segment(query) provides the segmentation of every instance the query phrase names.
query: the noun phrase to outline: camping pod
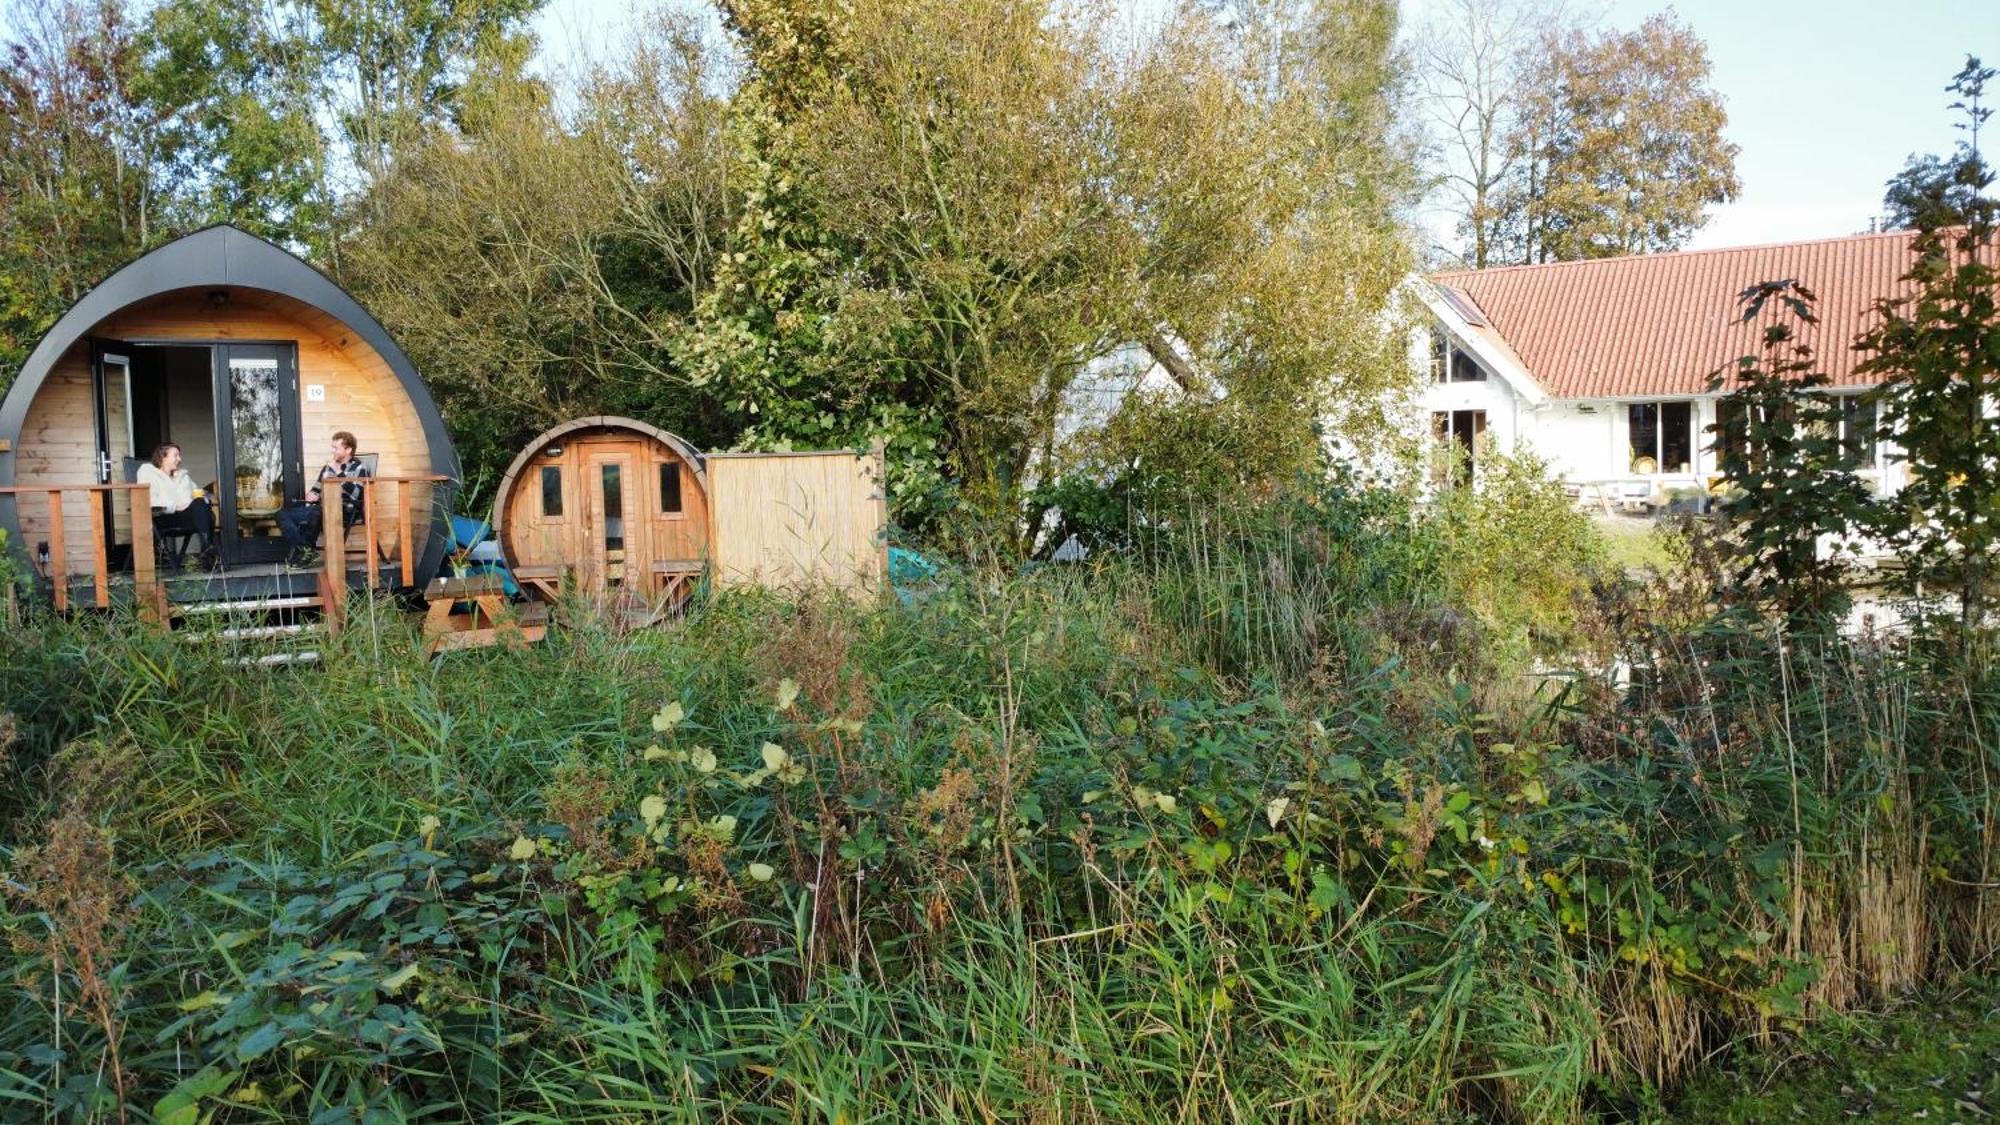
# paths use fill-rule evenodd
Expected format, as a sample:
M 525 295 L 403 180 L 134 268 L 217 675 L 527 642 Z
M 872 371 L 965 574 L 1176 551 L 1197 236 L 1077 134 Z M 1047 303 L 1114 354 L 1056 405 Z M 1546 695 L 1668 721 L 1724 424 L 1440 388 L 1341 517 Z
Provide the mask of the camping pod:
M 656 603 L 682 601 L 704 575 L 720 586 L 830 586 L 863 594 L 881 589 L 886 569 L 886 510 L 881 449 L 863 455 L 850 451 L 699 454 L 687 441 L 640 420 L 607 416 L 574 419 L 537 436 L 515 459 L 496 491 L 493 525 L 504 556 L 521 585 L 548 596 L 568 585 L 587 594 L 625 593 Z
M 343 597 L 348 586 L 413 586 L 436 570 L 444 554 L 447 508 L 460 465 L 437 408 L 410 360 L 377 320 L 329 278 L 284 249 L 228 225 L 206 228 L 154 249 L 115 272 L 64 313 L 31 351 L 0 404 L 0 523 L 11 547 L 47 581 L 59 606 L 78 594 L 104 606 L 126 591 L 143 606 L 299 594 Z M 287 505 L 304 501 L 336 432 L 349 432 L 375 479 L 366 488 L 365 518 L 323 546 L 326 563 L 317 572 L 289 566 L 277 516 Z M 214 516 L 218 568 L 177 571 L 162 554 L 145 487 L 134 483 L 137 467 L 168 442 L 176 446 Z

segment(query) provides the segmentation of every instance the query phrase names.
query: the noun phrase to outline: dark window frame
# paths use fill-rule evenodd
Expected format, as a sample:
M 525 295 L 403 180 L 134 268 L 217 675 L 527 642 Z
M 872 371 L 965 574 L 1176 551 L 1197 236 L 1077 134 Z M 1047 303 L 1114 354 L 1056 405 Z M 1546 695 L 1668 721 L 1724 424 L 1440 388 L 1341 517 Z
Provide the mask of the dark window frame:
M 1697 446 L 1695 440 L 1695 425 L 1699 413 L 1694 399 L 1679 399 L 1627 403 L 1628 472 L 1639 475 L 1689 475 L 1698 471 Z M 1684 413 L 1686 424 L 1675 427 L 1676 432 L 1669 434 L 1669 412 Z M 1641 457 L 1653 458 L 1654 468 L 1648 474 L 1637 467 Z M 1650 441 L 1642 448 L 1640 437 L 1650 430 Z M 1684 455 L 1684 461 L 1670 458 L 1671 451 Z M 1684 462 L 1686 469 L 1678 468 Z
M 562 518 L 565 513 L 562 491 L 562 465 L 546 465 L 540 467 L 540 479 L 542 514 L 543 518 Z M 550 503 L 552 496 L 554 501 L 553 510 Z M 552 483 L 555 491 L 550 492 Z
M 1433 472 L 1433 481 L 1443 484 L 1457 484 L 1477 473 L 1489 423 L 1488 412 L 1482 409 L 1467 408 L 1447 411 L 1433 411 L 1431 415 L 1433 437 L 1438 446 L 1439 457 Z M 1448 453 L 1451 458 L 1447 461 L 1443 456 Z
M 684 488 L 684 475 L 679 461 L 662 461 L 660 465 L 660 504 L 661 514 L 670 517 L 685 517 Z

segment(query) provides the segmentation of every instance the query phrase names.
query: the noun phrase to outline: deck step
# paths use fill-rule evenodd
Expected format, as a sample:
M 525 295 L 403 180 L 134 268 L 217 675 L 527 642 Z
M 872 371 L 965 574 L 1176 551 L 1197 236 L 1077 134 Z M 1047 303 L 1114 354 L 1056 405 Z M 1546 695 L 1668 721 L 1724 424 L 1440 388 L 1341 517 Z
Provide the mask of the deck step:
M 227 601 L 177 603 L 173 608 L 177 614 L 184 615 L 259 612 L 320 608 L 324 601 L 317 595 L 295 595 Z
M 244 656 L 232 658 L 229 663 L 238 667 L 275 667 L 318 663 L 321 657 L 319 652 L 311 650 L 284 651 L 255 656 Z
M 222 642 L 232 642 L 290 637 L 320 632 L 322 628 L 318 622 L 236 627 L 211 630 L 203 629 L 187 631 L 186 636 L 192 640 Z

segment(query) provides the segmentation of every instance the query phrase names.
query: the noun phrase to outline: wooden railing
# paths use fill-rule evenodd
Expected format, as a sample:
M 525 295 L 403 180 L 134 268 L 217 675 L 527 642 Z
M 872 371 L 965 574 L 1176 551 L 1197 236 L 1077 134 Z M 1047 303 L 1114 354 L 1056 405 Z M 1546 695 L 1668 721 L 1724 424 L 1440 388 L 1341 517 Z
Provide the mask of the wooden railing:
M 17 486 L 0 488 L 0 496 L 14 496 L 18 526 L 25 522 L 19 518 L 24 496 L 45 496 L 50 509 L 47 576 L 51 582 L 55 606 L 59 610 L 68 610 L 70 602 L 68 553 L 63 502 L 67 494 L 83 494 L 89 516 L 94 604 L 100 609 L 111 606 L 111 569 L 108 554 L 107 508 L 101 501 L 103 494 L 112 494 L 114 505 L 121 493 L 129 519 L 135 599 L 141 615 L 149 620 L 163 620 L 166 612 L 165 588 L 158 579 L 154 549 L 149 486 L 142 484 L 110 484 Z
M 321 580 L 324 619 L 330 631 L 338 630 L 344 622 L 347 594 L 347 528 L 342 507 L 343 485 L 359 485 L 362 490 L 362 512 L 359 524 L 364 528 L 367 589 L 372 593 L 378 589 L 381 575 L 376 493 L 381 484 L 396 485 L 398 553 L 401 587 L 416 586 L 415 573 L 412 484 L 444 484 L 452 478 L 434 474 L 410 474 L 331 479 L 319 483 L 324 552 L 324 572 Z
M 104 494 L 112 495 L 114 504 L 122 503 L 130 524 L 132 581 L 138 610 L 146 620 L 163 621 L 167 618 L 167 589 L 157 570 L 149 485 L 125 483 L 42 485 L 0 487 L 0 497 L 13 497 L 18 527 L 26 523 L 22 509 L 31 497 L 44 497 L 49 507 L 46 572 L 57 611 L 69 610 L 72 602 L 68 520 L 64 508 L 65 496 L 83 495 L 89 520 L 91 601 L 98 609 L 112 606 L 112 571 Z M 382 484 L 395 485 L 397 511 L 396 536 L 401 587 L 416 587 L 418 529 L 412 486 L 447 484 L 451 478 L 433 474 L 379 476 L 326 482 L 321 498 L 325 564 L 320 580 L 322 605 L 330 626 L 337 628 L 343 619 L 347 595 L 347 530 L 342 517 L 340 484 L 358 484 L 363 490 L 361 525 L 366 543 L 365 587 L 372 592 L 381 586 L 380 546 L 386 533 L 378 516 L 377 491 Z M 430 511 L 424 511 L 424 527 L 430 523 Z

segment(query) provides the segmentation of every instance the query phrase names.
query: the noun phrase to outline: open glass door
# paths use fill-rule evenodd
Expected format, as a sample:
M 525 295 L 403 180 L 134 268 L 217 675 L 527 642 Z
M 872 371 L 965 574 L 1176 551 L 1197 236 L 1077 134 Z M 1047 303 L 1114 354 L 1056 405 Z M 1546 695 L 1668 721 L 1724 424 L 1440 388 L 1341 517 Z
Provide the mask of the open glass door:
M 136 456 L 133 433 L 132 346 L 119 340 L 92 339 L 91 344 L 96 450 L 95 483 L 113 484 L 126 482 L 128 462 Z M 114 556 L 120 539 L 129 542 L 129 510 L 117 493 L 109 490 L 97 494 L 104 511 L 105 550 Z
M 214 371 L 221 478 L 217 497 L 222 529 L 220 545 L 225 561 L 232 564 L 280 560 L 287 550 L 278 528 L 277 515 L 289 500 L 303 499 L 303 475 L 296 373 L 296 348 L 287 344 L 227 344 L 214 347 Z

